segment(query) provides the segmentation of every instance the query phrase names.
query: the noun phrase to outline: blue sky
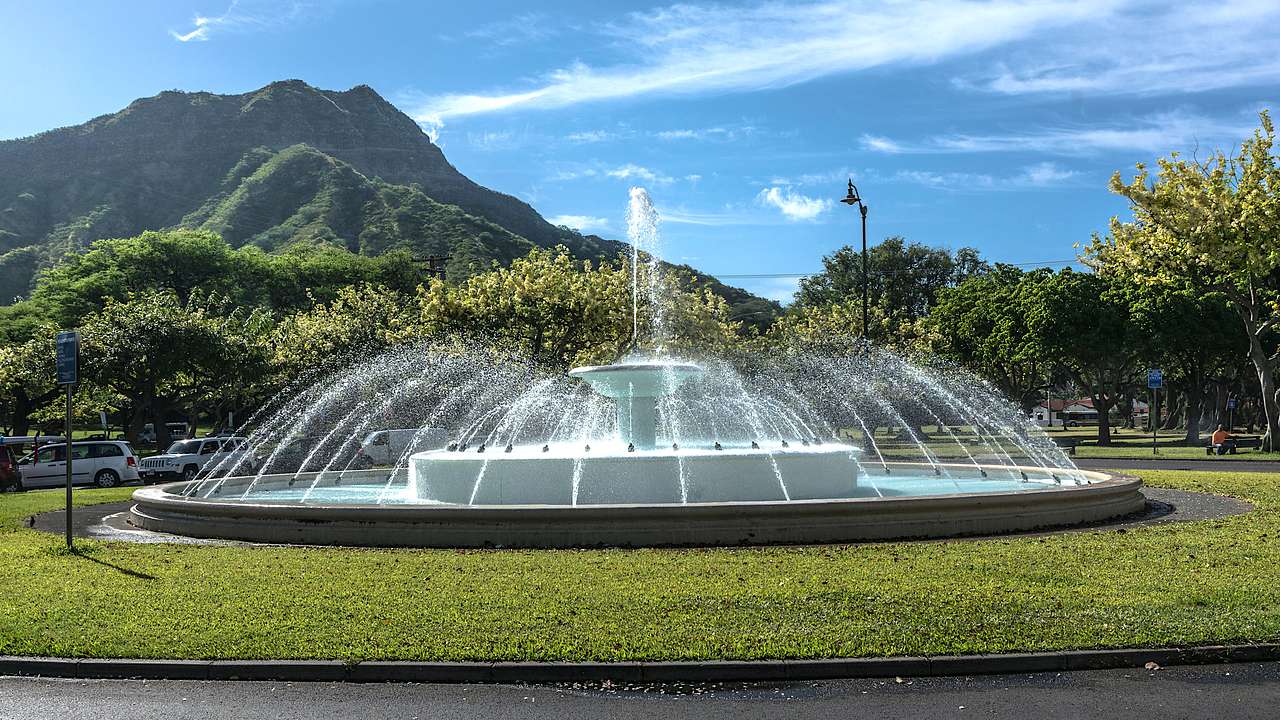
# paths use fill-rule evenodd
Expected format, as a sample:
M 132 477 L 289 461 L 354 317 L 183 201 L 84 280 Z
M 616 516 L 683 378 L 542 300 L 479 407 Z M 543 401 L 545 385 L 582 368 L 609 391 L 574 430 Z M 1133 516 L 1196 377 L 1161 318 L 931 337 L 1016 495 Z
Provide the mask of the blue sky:
M 1114 0 L 743 3 L 471 2 L 171 0 L 123 3 L 0 3 L 0 139 L 83 122 L 165 89 L 245 92 L 277 79 L 298 78 L 331 90 L 367 83 L 420 122 L 460 170 L 480 183 L 525 199 L 551 220 L 610 237 L 623 237 L 628 186 L 647 186 L 663 216 L 664 256 L 721 275 L 793 275 L 818 270 L 822 255 L 853 240 L 855 212 L 836 202 L 851 174 L 868 204 L 871 241 L 895 234 L 934 246 L 977 246 L 988 259 L 1015 263 L 1062 262 L 1125 206 L 1105 190 L 1109 174 L 1169 153 L 1232 147 L 1256 126 L 1256 113 L 1280 100 L 1280 2 L 1167 3 Z M 784 301 L 795 287 L 795 277 L 729 277 L 730 282 Z

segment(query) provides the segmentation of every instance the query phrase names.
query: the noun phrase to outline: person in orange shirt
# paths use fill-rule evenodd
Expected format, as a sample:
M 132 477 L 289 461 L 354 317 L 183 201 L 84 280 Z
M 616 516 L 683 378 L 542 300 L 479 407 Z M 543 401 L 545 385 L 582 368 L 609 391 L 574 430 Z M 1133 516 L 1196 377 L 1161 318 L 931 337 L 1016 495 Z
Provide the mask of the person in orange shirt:
M 1222 425 L 1218 425 L 1216 431 L 1211 434 L 1211 445 L 1217 450 L 1217 454 L 1222 455 L 1226 454 L 1229 448 L 1230 433 L 1225 430 Z

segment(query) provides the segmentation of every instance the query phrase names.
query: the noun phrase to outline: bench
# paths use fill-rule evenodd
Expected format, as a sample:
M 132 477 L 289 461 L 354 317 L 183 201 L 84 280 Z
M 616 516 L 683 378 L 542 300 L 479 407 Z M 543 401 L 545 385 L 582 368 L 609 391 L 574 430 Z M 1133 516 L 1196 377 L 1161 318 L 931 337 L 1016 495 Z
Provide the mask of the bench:
M 1260 448 L 1261 444 L 1261 439 L 1256 437 L 1233 437 L 1228 439 L 1227 454 L 1236 454 L 1237 450 L 1241 448 Z M 1210 441 L 1206 446 L 1206 455 L 1212 456 L 1218 454 L 1217 449 Z
M 1076 456 L 1076 448 L 1079 443 L 1079 439 L 1072 437 L 1056 437 L 1051 438 L 1055 445 L 1064 450 L 1068 456 Z

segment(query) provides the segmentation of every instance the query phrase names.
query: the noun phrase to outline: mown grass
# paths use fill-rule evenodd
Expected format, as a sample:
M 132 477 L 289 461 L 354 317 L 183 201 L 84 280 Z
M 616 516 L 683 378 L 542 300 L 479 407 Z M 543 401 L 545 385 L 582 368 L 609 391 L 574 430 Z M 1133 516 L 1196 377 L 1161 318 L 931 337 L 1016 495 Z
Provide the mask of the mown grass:
M 0 496 L 0 654 L 201 658 L 300 658 L 468 660 L 628 660 L 869 656 L 1272 641 L 1280 638 L 1280 474 L 1142 472 L 1151 484 L 1225 493 L 1252 500 L 1258 510 L 1240 517 L 1141 528 L 979 541 L 749 549 L 527 551 L 373 550 L 89 543 L 78 556 L 60 549 L 61 538 L 23 528 L 24 516 L 59 506 L 60 493 Z M 77 490 L 78 502 L 103 502 L 127 497 L 129 490 Z

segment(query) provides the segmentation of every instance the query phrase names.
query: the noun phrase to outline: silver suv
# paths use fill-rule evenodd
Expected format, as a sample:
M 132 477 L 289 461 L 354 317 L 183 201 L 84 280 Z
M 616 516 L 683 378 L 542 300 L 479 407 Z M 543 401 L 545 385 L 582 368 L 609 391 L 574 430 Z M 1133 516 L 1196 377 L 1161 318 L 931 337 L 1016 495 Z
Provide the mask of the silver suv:
M 140 473 L 144 484 L 166 480 L 192 480 L 205 468 L 212 469 L 226 461 L 228 466 L 237 462 L 249 449 L 247 438 L 236 436 L 197 438 L 175 441 L 164 454 L 151 456 L 141 460 Z

